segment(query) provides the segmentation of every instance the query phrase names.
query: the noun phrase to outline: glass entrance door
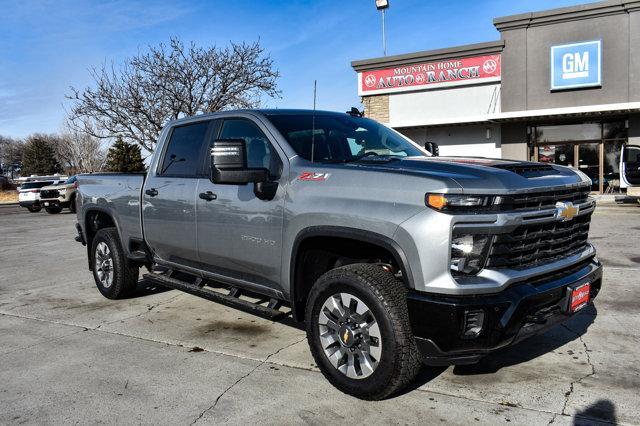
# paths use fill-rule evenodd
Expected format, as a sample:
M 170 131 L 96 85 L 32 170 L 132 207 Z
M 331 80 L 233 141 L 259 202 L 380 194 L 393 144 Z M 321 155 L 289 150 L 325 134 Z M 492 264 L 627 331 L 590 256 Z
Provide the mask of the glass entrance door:
M 578 157 L 578 169 L 591 178 L 592 182 L 592 191 L 600 191 L 600 143 L 582 143 L 577 145 Z

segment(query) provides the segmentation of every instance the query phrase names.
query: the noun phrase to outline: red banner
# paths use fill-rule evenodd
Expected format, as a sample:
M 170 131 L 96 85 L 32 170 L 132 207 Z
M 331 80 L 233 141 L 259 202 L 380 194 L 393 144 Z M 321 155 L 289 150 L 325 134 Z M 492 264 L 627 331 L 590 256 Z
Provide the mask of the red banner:
M 420 88 L 435 85 L 463 84 L 467 81 L 501 77 L 501 61 L 500 55 L 487 55 L 483 56 L 457 59 L 449 59 L 441 61 L 405 65 L 392 68 L 361 72 L 361 93 L 384 91 L 395 91 Z

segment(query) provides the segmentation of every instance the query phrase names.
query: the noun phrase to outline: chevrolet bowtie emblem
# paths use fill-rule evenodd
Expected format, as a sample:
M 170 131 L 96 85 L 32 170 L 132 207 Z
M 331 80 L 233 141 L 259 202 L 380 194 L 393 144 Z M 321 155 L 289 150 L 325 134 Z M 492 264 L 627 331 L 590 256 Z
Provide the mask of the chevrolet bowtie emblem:
M 575 206 L 570 202 L 556 202 L 556 218 L 562 221 L 567 221 L 571 220 L 578 214 L 579 210 L 579 206 Z
M 346 329 L 343 335 L 343 340 L 345 344 L 348 344 L 349 337 L 349 333 Z

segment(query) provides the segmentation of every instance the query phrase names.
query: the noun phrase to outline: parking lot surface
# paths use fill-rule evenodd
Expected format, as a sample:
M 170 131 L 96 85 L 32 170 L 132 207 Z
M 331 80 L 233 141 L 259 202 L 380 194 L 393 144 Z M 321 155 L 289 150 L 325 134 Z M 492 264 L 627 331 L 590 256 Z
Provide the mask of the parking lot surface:
M 593 216 L 591 238 L 605 267 L 603 288 L 594 306 L 548 332 L 484 359 L 478 365 L 426 369 L 410 389 L 385 401 L 370 402 L 354 399 L 335 390 L 318 371 L 310 354 L 303 329 L 289 321 L 273 322 L 176 291 L 165 291 L 140 284 L 135 297 L 111 302 L 100 295 L 87 268 L 86 249 L 73 241 L 75 216 L 66 212 L 58 215 L 31 214 L 20 208 L 0 206 L 0 423 L 131 423 L 178 424 L 211 423 L 323 424 L 336 422 L 386 424 L 424 423 L 477 424 L 586 424 L 602 422 L 640 424 L 640 291 L 640 206 L 601 205 Z

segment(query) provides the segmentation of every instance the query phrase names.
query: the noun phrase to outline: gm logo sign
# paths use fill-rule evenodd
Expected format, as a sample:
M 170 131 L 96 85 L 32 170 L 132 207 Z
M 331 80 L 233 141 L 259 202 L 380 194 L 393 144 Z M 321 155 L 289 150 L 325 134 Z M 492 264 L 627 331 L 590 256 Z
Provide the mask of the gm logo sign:
M 561 45 L 551 47 L 551 90 L 558 90 L 601 86 L 601 40 L 592 41 Z

